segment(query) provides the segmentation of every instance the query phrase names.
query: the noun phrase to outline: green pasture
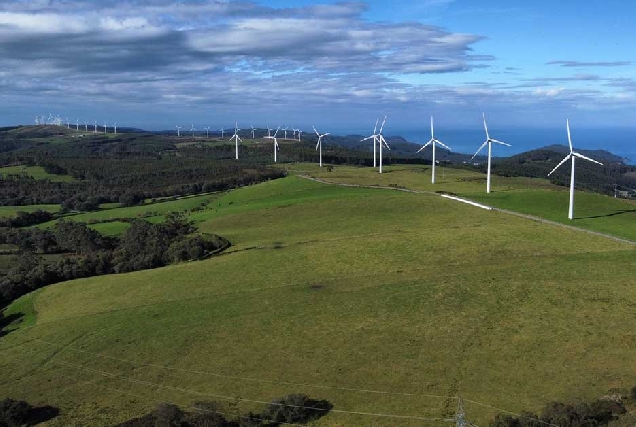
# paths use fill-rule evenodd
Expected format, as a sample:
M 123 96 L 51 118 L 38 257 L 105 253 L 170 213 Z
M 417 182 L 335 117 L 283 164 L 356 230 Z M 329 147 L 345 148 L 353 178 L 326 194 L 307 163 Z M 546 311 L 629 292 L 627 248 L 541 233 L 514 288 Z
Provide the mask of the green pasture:
M 0 369 L 4 375 L 0 395 L 59 406 L 62 414 L 49 425 L 110 425 L 149 410 L 160 400 L 186 405 L 203 400 L 223 401 L 227 411 L 260 409 L 258 403 L 291 393 L 304 393 L 331 401 L 336 410 L 418 417 L 402 418 L 332 412 L 312 426 L 395 426 L 450 425 L 420 418 L 452 418 L 458 394 L 464 398 L 468 419 L 484 426 L 499 407 L 508 411 L 539 410 L 550 400 L 591 399 L 636 384 L 635 286 L 634 246 L 591 234 L 516 217 L 502 212 L 482 210 L 433 195 L 332 186 L 290 177 L 232 191 L 207 204 L 209 209 L 190 215 L 201 230 L 227 236 L 234 245 L 226 253 L 209 259 L 140 272 L 83 279 L 49 286 L 19 299 L 8 308 L 7 314 L 25 314 L 0 341 Z
M 567 217 L 569 198 L 569 188 L 557 186 L 544 179 L 521 177 L 502 177 L 493 175 L 491 194 L 485 194 L 486 178 L 484 174 L 462 169 L 446 168 L 436 167 L 436 185 L 430 182 L 431 167 L 418 165 L 401 165 L 385 167 L 383 175 L 372 168 L 335 166 L 330 173 L 326 167 L 321 168 L 312 164 L 283 165 L 290 173 L 320 178 L 334 183 L 370 186 L 385 186 L 415 190 L 452 193 L 490 206 L 531 215 L 594 231 L 610 234 L 619 237 L 636 240 L 636 203 L 630 200 L 618 199 L 599 194 L 577 191 L 575 195 L 575 218 L 571 222 Z
M 217 193 L 205 195 L 186 197 L 136 206 L 114 208 L 91 212 L 69 215 L 65 216 L 64 219 L 73 221 L 90 223 L 101 222 L 111 222 L 121 218 L 143 218 L 148 219 L 152 222 L 160 221 L 165 215 L 171 212 L 185 212 L 194 209 L 204 209 L 218 197 Z M 115 230 L 122 230 L 127 227 L 120 225 L 110 226 L 95 224 L 93 227 L 97 229 L 108 229 L 109 234 Z M 40 227 L 47 228 L 53 226 L 57 220 L 56 220 L 37 225 Z
M 8 166 L 0 168 L 0 176 L 5 177 L 8 175 L 23 175 L 31 177 L 36 180 L 41 180 L 46 179 L 55 182 L 72 182 L 77 180 L 69 175 L 59 175 L 47 173 L 42 166 Z
M 9 218 L 17 216 L 17 212 L 21 211 L 26 212 L 33 212 L 38 210 L 42 210 L 54 213 L 58 212 L 61 209 L 61 205 L 48 204 L 50 205 L 37 205 L 15 206 L 0 206 L 0 218 Z

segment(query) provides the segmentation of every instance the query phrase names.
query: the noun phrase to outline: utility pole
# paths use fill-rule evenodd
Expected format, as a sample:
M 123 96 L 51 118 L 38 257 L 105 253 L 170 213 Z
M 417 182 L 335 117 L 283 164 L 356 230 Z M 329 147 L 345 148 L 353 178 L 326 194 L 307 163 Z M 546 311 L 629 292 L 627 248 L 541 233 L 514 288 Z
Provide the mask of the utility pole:
M 455 418 L 456 427 L 466 427 L 469 425 L 466 421 L 462 398 L 458 396 L 458 405 L 456 413 Z

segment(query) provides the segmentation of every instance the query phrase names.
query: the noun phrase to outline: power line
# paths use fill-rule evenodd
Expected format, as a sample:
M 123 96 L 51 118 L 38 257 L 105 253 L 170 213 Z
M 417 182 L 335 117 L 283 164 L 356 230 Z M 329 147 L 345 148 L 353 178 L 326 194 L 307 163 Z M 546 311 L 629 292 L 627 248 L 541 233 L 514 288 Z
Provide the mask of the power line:
M 245 381 L 292 386 L 334 390 L 386 395 L 395 395 L 413 397 L 422 397 L 446 399 L 450 396 L 435 395 L 431 394 L 419 394 L 415 393 L 387 391 L 359 388 L 333 386 L 325 385 L 317 385 L 305 383 L 298 383 L 285 381 L 261 379 L 250 377 L 245 377 L 222 374 L 205 371 L 192 370 L 148 363 L 141 362 L 120 358 L 76 348 L 71 346 L 66 346 L 57 350 L 60 351 L 66 349 L 76 352 L 88 354 L 121 362 L 135 364 L 135 365 L 195 374 L 202 375 L 206 375 L 223 378 Z M 40 341 L 49 345 L 57 345 L 41 339 L 36 338 L 35 341 Z

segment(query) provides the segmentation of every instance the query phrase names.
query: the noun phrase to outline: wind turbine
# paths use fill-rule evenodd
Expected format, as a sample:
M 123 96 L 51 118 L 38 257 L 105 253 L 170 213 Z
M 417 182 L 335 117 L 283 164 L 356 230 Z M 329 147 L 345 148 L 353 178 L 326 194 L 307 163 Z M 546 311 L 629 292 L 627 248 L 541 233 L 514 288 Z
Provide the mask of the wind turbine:
M 387 116 L 385 115 L 384 119 L 381 126 L 380 130 L 378 134 L 378 142 L 380 147 L 379 154 L 379 172 L 381 175 L 382 171 L 383 161 L 383 156 L 382 152 L 383 144 L 390 152 L 390 148 L 389 146 L 385 140 L 382 133 L 384 125 L 386 121 Z
M 277 152 L 279 149 L 279 143 L 278 145 L 276 136 L 279 130 L 280 130 L 280 126 L 279 126 L 273 136 L 271 136 L 268 134 L 269 135 L 263 138 L 268 139 L 273 139 L 274 141 L 274 161 L 276 164 L 277 160 Z M 270 130 L 268 126 L 268 131 Z
M 432 145 L 432 151 L 433 149 L 432 158 L 432 183 L 435 184 L 435 177 L 436 155 L 436 151 L 435 149 L 437 144 L 449 150 L 450 151 L 451 149 L 440 141 L 434 137 L 433 122 L 433 116 L 431 116 L 431 139 L 423 146 L 416 152 L 416 154 L 420 152 L 425 148 L 430 145 Z
M 35 124 L 36 126 L 40 124 L 40 121 L 39 116 L 35 116 Z
M 485 118 L 485 113 L 482 113 L 484 126 L 487 138 L 487 139 L 479 148 L 475 154 L 471 159 L 471 160 L 488 144 L 488 155 L 487 178 L 487 193 L 491 193 L 491 161 L 492 143 L 494 142 L 503 145 L 507 146 L 511 146 L 510 144 L 494 139 L 489 136 L 488 130 Z
M 566 123 L 570 153 L 547 175 L 549 176 L 559 168 L 563 164 L 568 160 L 571 159 L 570 195 L 568 217 L 571 221 L 573 218 L 574 202 L 575 162 L 575 158 L 578 157 L 598 164 L 603 165 L 602 163 L 585 156 L 577 152 L 573 151 L 573 148 L 571 140 L 569 124 L 569 118 Z
M 267 137 L 271 137 L 271 131 L 272 129 L 268 126 L 267 125 L 267 130 L 268 132 Z
M 79 131 L 79 119 L 77 119 L 76 122 L 76 131 Z
M 322 167 L 322 138 L 325 136 L 329 135 L 330 133 L 323 134 L 321 135 L 313 126 L 313 128 L 315 132 L 318 137 L 318 141 L 316 146 L 316 150 L 318 150 L 319 149 L 320 167 Z
M 252 139 L 255 139 L 255 133 L 256 127 L 255 129 L 252 125 L 251 127 Z
M 293 139 L 296 140 L 296 134 L 298 130 L 299 129 L 292 128 L 293 132 Z
M 284 139 L 287 140 L 287 133 L 288 127 L 287 125 L 284 129 L 283 127 L 284 135 Z
M 177 136 L 180 137 L 180 130 L 182 127 L 183 126 L 176 125 L 177 132 Z
M 104 132 L 106 135 L 107 131 L 107 123 L 108 122 L 104 121 Z
M 85 127 L 85 132 L 89 132 L 87 130 L 87 121 L 86 120 L 84 121 Z
M 66 117 L 66 121 L 67 129 L 70 129 L 70 126 L 68 117 Z
M 234 135 L 230 138 L 230 142 L 233 138 L 235 141 L 235 148 L 236 146 L 235 153 L 235 157 L 237 161 L 238 159 L 238 143 L 239 141 L 243 142 L 242 141 L 238 135 L 238 131 L 242 129 L 237 128 L 239 127 L 238 126 L 237 122 L 235 122 L 235 130 Z
M 379 119 L 376 119 L 376 122 L 374 128 L 373 134 L 370 136 L 361 140 L 361 142 L 373 138 L 373 150 L 374 154 L 373 161 L 373 166 L 375 169 L 376 165 L 376 149 L 378 134 L 376 133 L 377 131 L 377 126 Z
M 191 124 L 191 129 L 189 130 L 193 133 L 192 134 L 193 139 L 195 135 L 195 130 L 196 130 L 193 125 L 194 124 Z
M 301 142 L 301 136 L 302 130 L 298 129 L 298 141 Z
M 114 122 L 114 126 L 113 124 L 114 130 L 114 134 L 117 134 L 117 122 Z
M 220 130 L 221 134 L 221 139 L 225 138 L 224 137 L 224 129 L 223 126 Z
M 95 119 L 94 122 L 94 133 L 97 133 L 97 124 Z
M 206 126 L 208 127 L 204 127 L 204 130 L 206 130 L 206 138 L 209 138 L 209 132 L 210 126 Z

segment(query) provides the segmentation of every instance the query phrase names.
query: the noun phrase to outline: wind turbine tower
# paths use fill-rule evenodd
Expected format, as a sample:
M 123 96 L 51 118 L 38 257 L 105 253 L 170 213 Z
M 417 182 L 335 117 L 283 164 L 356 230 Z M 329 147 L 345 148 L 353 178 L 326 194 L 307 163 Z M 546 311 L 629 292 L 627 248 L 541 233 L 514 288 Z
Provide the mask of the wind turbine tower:
M 450 151 L 451 149 L 440 141 L 434 137 L 433 124 L 433 116 L 431 116 L 431 139 L 423 146 L 418 150 L 416 154 L 420 152 L 428 146 L 432 144 L 432 151 L 433 149 L 432 158 L 432 179 L 431 181 L 434 185 L 435 181 L 435 177 L 436 155 L 436 151 L 435 149 L 437 144 L 449 150 Z
M 238 135 L 238 131 L 240 130 L 236 121 L 235 123 L 235 130 L 234 135 L 230 138 L 230 142 L 233 138 L 235 141 L 235 159 L 238 160 L 239 156 L 238 143 L 239 141 L 243 142 L 242 141 Z
M 208 127 L 204 127 L 204 130 L 206 130 L 206 138 L 209 138 L 209 132 L 210 126 L 206 126 Z
M 176 125 L 177 133 L 177 137 L 180 137 L 180 130 L 182 127 L 183 126 Z
M 277 142 L 277 137 L 276 139 L 277 134 L 280 129 L 280 125 L 272 137 L 268 134 L 269 135 L 263 138 L 268 139 L 273 139 L 274 141 L 274 161 L 276 164 L 277 160 L 277 152 L 279 149 L 279 145 Z M 268 131 L 270 130 L 268 126 Z
M 563 164 L 568 160 L 571 159 L 571 168 L 570 189 L 569 208 L 568 213 L 568 217 L 571 221 L 573 219 L 574 203 L 575 174 L 575 158 L 578 157 L 598 164 L 603 165 L 602 163 L 574 151 L 571 140 L 569 124 L 569 118 L 566 123 L 570 153 L 547 175 L 549 176 L 559 168 Z
M 251 127 L 252 139 L 255 139 L 255 133 L 256 127 L 255 129 L 252 125 Z
M 107 131 L 107 123 L 108 122 L 104 121 L 104 132 L 106 135 Z
M 114 134 L 117 134 L 117 122 L 114 122 L 114 126 L 113 124 L 114 130 Z
M 95 119 L 94 122 L 94 133 L 97 133 L 97 124 Z
M 330 133 L 323 134 L 321 135 L 313 126 L 313 128 L 315 132 L 318 137 L 318 141 L 316 146 L 316 150 L 319 150 L 319 164 L 321 168 L 322 166 L 322 138 L 330 134 Z
M 79 131 L 79 119 L 77 119 L 76 122 L 76 131 Z
M 66 123 L 67 129 L 70 129 L 70 125 L 68 117 L 66 117 Z
M 194 124 L 191 124 L 191 129 L 189 130 L 193 133 L 192 134 L 193 139 L 195 135 L 195 130 L 196 130 L 193 125 Z
M 89 132 L 87 130 L 87 121 L 86 120 L 84 121 L 85 127 L 85 132 Z
M 361 142 L 373 138 L 373 167 L 375 168 L 377 165 L 376 156 L 377 158 L 376 149 L 378 136 L 377 131 L 377 126 L 379 119 L 376 119 L 376 122 L 374 128 L 373 134 L 361 140 Z
M 491 162 L 492 144 L 493 142 L 498 144 L 507 146 L 511 146 L 510 144 L 494 139 L 489 136 L 488 130 L 485 118 L 485 113 L 482 113 L 484 126 L 487 138 L 487 139 L 479 148 L 475 154 L 471 159 L 471 160 L 488 144 L 488 154 L 487 177 L 487 193 L 491 193 Z
M 224 139 L 224 130 L 223 126 L 220 130 L 221 134 L 221 139 Z

